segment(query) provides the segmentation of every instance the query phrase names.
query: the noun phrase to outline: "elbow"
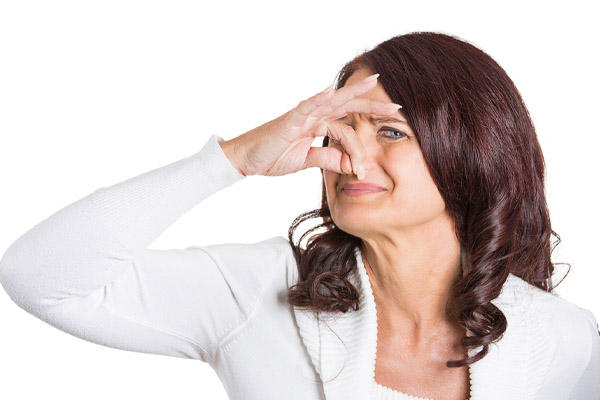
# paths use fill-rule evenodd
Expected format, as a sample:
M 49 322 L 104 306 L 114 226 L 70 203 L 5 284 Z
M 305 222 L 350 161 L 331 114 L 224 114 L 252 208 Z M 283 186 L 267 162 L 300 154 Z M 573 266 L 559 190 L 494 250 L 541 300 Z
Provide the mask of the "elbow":
M 40 268 L 36 268 L 31 252 L 27 250 L 27 243 L 20 238 L 7 249 L 0 260 L 0 283 L 10 299 L 22 308 L 29 310 L 33 309 L 40 299 L 40 293 L 35 290 L 34 280 L 32 275 L 39 275 Z

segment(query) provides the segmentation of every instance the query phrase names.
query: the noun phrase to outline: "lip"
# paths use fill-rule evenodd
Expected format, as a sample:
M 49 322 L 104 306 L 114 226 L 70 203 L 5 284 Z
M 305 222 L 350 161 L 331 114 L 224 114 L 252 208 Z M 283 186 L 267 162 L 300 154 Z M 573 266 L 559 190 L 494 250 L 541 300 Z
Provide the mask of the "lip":
M 343 185 L 341 189 L 343 190 L 354 191 L 383 191 L 388 190 L 383 187 L 372 183 L 364 182 L 366 183 L 357 183 L 353 184 L 349 183 Z
M 352 197 L 356 197 L 365 195 L 370 194 L 383 192 L 388 190 L 380 186 L 372 183 L 359 183 L 351 184 L 349 183 L 342 186 L 341 191 L 344 195 Z

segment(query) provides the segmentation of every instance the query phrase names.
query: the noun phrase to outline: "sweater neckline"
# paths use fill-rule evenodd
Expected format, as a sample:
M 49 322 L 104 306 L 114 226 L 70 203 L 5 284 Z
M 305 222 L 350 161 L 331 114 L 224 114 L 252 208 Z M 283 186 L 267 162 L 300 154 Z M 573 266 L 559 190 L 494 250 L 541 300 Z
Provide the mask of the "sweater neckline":
M 423 397 L 419 397 L 402 392 L 381 384 L 376 381 L 373 381 L 376 387 L 375 391 L 376 397 L 375 395 L 375 400 L 383 399 L 390 400 L 432 400 L 434 399 Z
M 507 317 L 507 329 L 499 341 L 489 346 L 484 357 L 469 366 L 470 400 L 477 400 L 503 398 L 531 398 L 542 389 L 547 371 L 557 350 L 558 341 L 548 339 L 546 321 L 540 316 L 551 315 L 556 307 L 555 296 L 526 282 L 510 272 L 498 296 L 490 301 Z M 301 337 L 311 361 L 322 385 L 326 400 L 342 400 L 349 397 L 356 398 L 372 399 L 377 388 L 374 382 L 374 372 L 376 353 L 377 327 L 376 313 L 372 289 L 362 261 L 360 246 L 355 246 L 356 266 L 348 275 L 349 281 L 356 287 L 360 294 L 358 309 L 345 312 L 325 312 L 303 307 L 292 306 Z M 290 269 L 289 284 L 298 283 L 298 268 Z M 482 350 L 482 346 L 468 349 L 468 357 L 475 356 Z M 467 329 L 467 336 L 473 336 L 472 332 Z
M 366 268 L 364 264 L 362 251 L 359 245 L 355 250 L 355 254 L 357 263 L 357 267 L 363 294 L 365 297 L 367 302 L 370 306 L 369 308 L 373 310 L 375 323 L 375 341 L 374 346 L 375 350 L 372 356 L 372 372 L 371 377 L 372 383 L 379 387 L 379 389 L 389 395 L 393 395 L 400 396 L 401 399 L 420 400 L 433 400 L 426 397 L 421 397 L 396 390 L 379 383 L 375 380 L 375 370 L 378 342 L 378 329 L 377 304 L 374 298 L 374 293 Z M 471 396 L 472 389 L 471 374 L 471 365 L 468 366 L 469 378 L 469 399 Z

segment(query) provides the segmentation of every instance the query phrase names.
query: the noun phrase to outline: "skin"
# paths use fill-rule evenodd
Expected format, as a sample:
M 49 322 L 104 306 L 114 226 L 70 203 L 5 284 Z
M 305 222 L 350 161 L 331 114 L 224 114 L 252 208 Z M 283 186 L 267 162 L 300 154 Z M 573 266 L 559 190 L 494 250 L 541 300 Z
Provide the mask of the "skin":
M 460 263 L 460 245 L 454 232 L 454 224 L 446 210 L 444 201 L 430 175 L 414 132 L 406 122 L 371 123 L 365 113 L 349 112 L 345 117 L 329 123 L 337 130 L 352 128 L 359 140 L 365 166 L 365 178 L 359 181 L 356 175 L 339 173 L 329 170 L 323 171 L 328 203 L 333 221 L 343 230 L 362 239 L 364 264 L 374 293 L 378 316 L 378 347 L 376 375 L 382 384 L 416 393 L 426 385 L 422 376 L 439 377 L 427 393 L 448 397 L 448 388 L 452 386 L 457 399 L 468 394 L 468 371 L 464 368 L 458 369 L 445 367 L 446 360 L 462 358 L 466 354 L 459 349 L 458 340 L 466 334 L 449 312 L 450 288 L 462 273 Z M 345 183 L 371 182 L 384 187 L 386 191 L 354 197 L 344 194 L 341 188 Z M 393 102 L 379 82 L 376 86 L 357 97 Z M 345 84 L 350 85 L 375 72 L 365 69 L 355 71 Z M 390 115 L 406 121 L 401 109 Z M 339 141 L 328 144 L 345 151 Z M 412 381 L 414 388 L 406 383 Z
M 281 176 L 312 167 L 331 170 L 343 174 L 360 173 L 358 167 L 363 157 L 361 148 L 355 135 L 347 135 L 335 129 L 333 133 L 344 145 L 345 153 L 338 149 L 312 145 L 316 137 L 328 135 L 329 123 L 343 116 L 348 112 L 375 113 L 382 115 L 388 115 L 395 112 L 401 105 L 355 97 L 373 88 L 376 84 L 377 73 L 368 79 L 336 90 L 327 89 L 299 102 L 297 106 L 279 117 L 221 144 L 222 150 L 241 175 Z

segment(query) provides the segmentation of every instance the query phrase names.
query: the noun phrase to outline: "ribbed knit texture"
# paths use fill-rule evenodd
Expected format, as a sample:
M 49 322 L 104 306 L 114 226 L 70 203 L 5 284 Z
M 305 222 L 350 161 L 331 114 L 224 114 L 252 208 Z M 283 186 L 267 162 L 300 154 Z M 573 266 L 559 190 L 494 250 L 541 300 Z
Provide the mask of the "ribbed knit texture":
M 398 391 L 382 385 L 376 382 L 375 383 L 375 395 L 374 400 L 433 400 L 429 398 L 417 397 Z
M 117 239 L 129 250 L 146 247 L 165 230 L 184 214 L 207 197 L 244 178 L 223 155 L 218 142 L 224 140 L 220 136 L 212 135 L 209 139 L 210 145 L 192 155 L 107 188 L 100 188 L 92 194 L 91 199 L 105 222 Z
M 599 343 L 598 324 L 592 313 L 561 298 L 529 284 L 520 278 L 510 273 L 498 297 L 491 301 L 506 315 L 508 327 L 500 341 L 489 346 L 487 356 L 469 366 L 470 400 L 541 399 L 575 399 L 598 400 L 600 391 Z M 376 353 L 377 323 L 376 307 L 371 287 L 358 246 L 355 252 L 358 267 L 347 277 L 360 292 L 359 309 L 342 314 L 322 312 L 316 317 L 313 312 L 296 309 L 295 313 L 305 345 L 324 383 L 326 399 L 366 398 L 373 399 L 377 396 L 412 395 L 376 385 L 374 374 Z M 480 349 L 469 348 L 468 355 L 473 357 Z M 472 337 L 472 332 L 467 330 L 467 335 Z

